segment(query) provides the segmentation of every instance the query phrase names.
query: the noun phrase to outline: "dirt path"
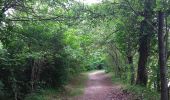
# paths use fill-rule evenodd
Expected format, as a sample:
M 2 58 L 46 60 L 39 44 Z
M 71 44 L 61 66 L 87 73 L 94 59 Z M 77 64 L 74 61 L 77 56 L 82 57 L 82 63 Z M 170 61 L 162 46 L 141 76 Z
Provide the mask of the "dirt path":
M 124 93 L 122 90 L 120 85 L 113 85 L 112 80 L 111 82 L 111 77 L 107 74 L 104 73 L 104 71 L 96 71 L 89 74 L 89 79 L 87 83 L 87 86 L 86 86 L 84 94 L 82 96 L 76 97 L 73 99 L 71 100 L 133 100 L 131 99 L 130 99 L 130 95 L 128 93 Z

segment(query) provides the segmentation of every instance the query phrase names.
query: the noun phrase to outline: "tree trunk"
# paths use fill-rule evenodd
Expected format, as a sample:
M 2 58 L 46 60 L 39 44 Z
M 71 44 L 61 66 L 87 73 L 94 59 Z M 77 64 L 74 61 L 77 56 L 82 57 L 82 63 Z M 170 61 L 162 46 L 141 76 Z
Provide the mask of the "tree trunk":
M 147 66 L 147 62 L 149 54 L 149 50 L 150 40 L 151 36 L 150 38 L 150 33 L 148 33 L 149 28 L 149 26 L 147 30 L 147 27 L 148 25 L 146 21 L 147 19 L 146 17 L 145 19 L 141 24 L 141 33 L 143 33 L 139 41 L 139 57 L 138 66 L 137 77 L 136 84 L 141 85 L 142 85 L 146 86 L 147 84 L 147 80 L 148 78 L 146 66 Z
M 160 92 L 160 70 L 157 70 L 157 91 Z
M 168 87 L 168 97 L 170 100 L 170 87 Z
M 147 84 L 147 80 L 148 78 L 146 66 L 147 66 L 147 61 L 149 54 L 149 49 L 151 38 L 151 36 L 153 32 L 152 22 L 153 5 L 155 1 L 153 0 L 145 0 L 144 3 L 144 16 L 143 14 L 144 19 L 141 23 L 141 36 L 139 40 L 139 55 L 138 68 L 137 75 L 136 84 L 141 85 L 142 85 L 146 86 Z
M 164 38 L 164 34 L 163 30 L 164 24 L 164 13 L 161 11 L 159 11 L 158 16 L 158 38 L 159 52 L 159 56 L 160 72 L 161 88 L 161 100 L 168 100 L 168 91 L 167 80 L 167 76 L 166 76 L 167 74 L 166 69 L 167 71 L 166 64 L 166 48 Z
M 133 57 L 131 56 L 128 57 L 128 62 L 130 66 L 131 74 L 131 84 L 134 84 L 134 70 L 133 61 Z
M 146 86 L 147 84 L 147 77 L 148 79 L 147 75 L 146 64 L 147 66 L 148 52 L 149 52 L 148 49 L 148 45 L 147 40 L 145 40 L 147 37 L 144 39 L 145 38 L 141 38 L 143 39 L 141 43 L 140 42 L 139 55 L 138 70 L 137 74 L 137 78 L 136 82 L 137 84 Z

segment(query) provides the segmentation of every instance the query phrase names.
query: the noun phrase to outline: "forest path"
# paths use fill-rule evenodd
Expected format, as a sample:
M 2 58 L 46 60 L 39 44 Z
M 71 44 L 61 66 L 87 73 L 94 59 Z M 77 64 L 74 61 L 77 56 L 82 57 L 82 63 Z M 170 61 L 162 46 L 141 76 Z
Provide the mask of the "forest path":
M 72 100 L 133 100 L 129 98 L 131 97 L 128 93 L 124 93 L 121 88 L 121 85 L 115 84 L 113 84 L 111 79 L 111 75 L 107 74 L 103 71 L 95 71 L 90 73 L 89 74 L 89 80 L 87 81 L 87 85 L 85 89 L 84 94 L 82 96 L 78 96 L 71 99 Z

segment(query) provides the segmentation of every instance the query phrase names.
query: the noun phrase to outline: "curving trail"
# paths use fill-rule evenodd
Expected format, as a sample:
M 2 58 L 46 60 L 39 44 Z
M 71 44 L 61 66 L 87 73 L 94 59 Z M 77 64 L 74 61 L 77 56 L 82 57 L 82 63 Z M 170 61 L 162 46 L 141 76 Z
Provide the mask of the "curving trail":
M 104 71 L 96 71 L 94 72 L 89 73 L 89 79 L 83 95 L 81 96 L 72 98 L 71 100 L 134 100 L 130 97 L 132 97 L 129 93 L 123 92 L 120 85 L 116 85 L 112 83 L 111 78 L 107 73 L 106 75 Z

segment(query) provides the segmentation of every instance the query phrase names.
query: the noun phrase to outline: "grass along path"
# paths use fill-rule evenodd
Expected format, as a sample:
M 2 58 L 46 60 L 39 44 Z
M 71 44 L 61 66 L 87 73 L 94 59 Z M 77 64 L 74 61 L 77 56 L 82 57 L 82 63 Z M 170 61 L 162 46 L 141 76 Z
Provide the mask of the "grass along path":
M 70 81 L 68 85 L 65 86 L 65 91 L 63 95 L 63 97 L 67 97 L 64 99 L 69 99 L 75 96 L 78 96 L 83 94 L 85 89 L 86 84 L 88 79 L 88 72 L 84 73 L 83 73 L 75 77 Z

